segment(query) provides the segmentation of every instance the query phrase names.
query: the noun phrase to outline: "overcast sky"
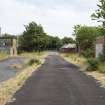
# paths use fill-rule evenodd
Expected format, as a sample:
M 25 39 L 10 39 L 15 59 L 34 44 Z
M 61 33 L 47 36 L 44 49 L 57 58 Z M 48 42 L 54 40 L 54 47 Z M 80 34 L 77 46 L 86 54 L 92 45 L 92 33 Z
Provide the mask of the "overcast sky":
M 98 24 L 96 22 L 91 20 L 90 16 L 94 11 L 97 7 L 96 5 L 98 2 L 98 0 L 0 0 L 0 25 L 2 28 L 2 33 L 6 32 L 9 33 L 14 34 L 18 34 L 22 33 L 24 29 L 24 25 L 30 23 L 28 22 L 34 21 L 43 26 L 46 33 L 47 33 L 50 35 L 62 37 L 67 36 L 71 36 L 73 31 L 73 26 L 77 24 L 81 24 L 84 25 L 84 24 L 93 26 Z

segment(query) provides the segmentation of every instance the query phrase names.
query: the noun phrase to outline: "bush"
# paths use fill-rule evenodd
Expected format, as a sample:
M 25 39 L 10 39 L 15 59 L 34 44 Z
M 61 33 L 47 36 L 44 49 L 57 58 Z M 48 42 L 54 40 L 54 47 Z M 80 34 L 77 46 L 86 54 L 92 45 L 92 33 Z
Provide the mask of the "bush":
M 94 58 L 91 58 L 87 60 L 88 66 L 87 71 L 94 71 L 98 69 L 98 60 Z
M 87 58 L 90 58 L 94 56 L 94 54 L 93 50 L 89 49 L 87 49 L 87 50 L 82 52 L 82 55 Z
M 100 63 L 99 68 L 99 72 L 104 73 L 105 73 L 105 63 Z
M 100 62 L 105 62 L 105 54 L 99 54 L 99 57 L 98 58 Z
M 40 64 L 41 63 L 40 60 L 36 59 L 31 59 L 28 63 L 28 65 L 32 65 L 36 63 L 36 64 Z

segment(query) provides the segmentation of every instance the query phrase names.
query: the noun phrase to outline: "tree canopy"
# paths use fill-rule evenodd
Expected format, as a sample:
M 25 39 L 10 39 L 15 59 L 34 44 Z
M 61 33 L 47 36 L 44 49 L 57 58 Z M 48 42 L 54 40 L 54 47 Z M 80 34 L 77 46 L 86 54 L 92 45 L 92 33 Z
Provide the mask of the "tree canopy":
M 97 36 L 100 36 L 102 34 L 100 30 L 101 29 L 97 27 L 85 26 L 78 25 L 74 27 L 74 31 L 73 35 L 75 35 L 76 39 L 76 41 L 79 45 L 81 50 L 86 51 L 84 50 L 90 49 L 94 48 L 93 47 L 94 42 Z
M 69 37 L 65 37 L 62 39 L 62 43 L 65 44 L 71 43 L 75 43 L 76 42 L 72 39 L 74 38 Z
M 42 26 L 37 24 L 38 23 L 32 22 L 27 25 L 25 25 L 25 31 L 23 33 L 19 38 L 19 45 L 22 50 L 29 51 L 35 51 L 46 50 L 51 49 L 49 50 L 54 49 L 52 50 L 57 49 L 58 49 L 62 46 L 62 42 L 60 38 L 47 35 L 44 31 Z

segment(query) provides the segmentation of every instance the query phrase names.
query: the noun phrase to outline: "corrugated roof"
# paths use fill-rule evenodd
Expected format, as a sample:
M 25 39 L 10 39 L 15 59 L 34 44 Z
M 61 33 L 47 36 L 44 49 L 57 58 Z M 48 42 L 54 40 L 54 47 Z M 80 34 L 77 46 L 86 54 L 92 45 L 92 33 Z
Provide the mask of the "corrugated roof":
M 65 44 L 65 45 L 60 48 L 76 48 L 76 44 Z

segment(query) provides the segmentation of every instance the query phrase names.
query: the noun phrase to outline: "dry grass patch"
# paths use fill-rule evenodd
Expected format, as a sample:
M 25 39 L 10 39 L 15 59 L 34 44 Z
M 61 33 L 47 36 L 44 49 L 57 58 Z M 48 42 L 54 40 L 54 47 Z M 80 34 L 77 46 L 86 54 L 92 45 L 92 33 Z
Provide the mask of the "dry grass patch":
M 24 57 L 25 57 L 28 58 L 26 57 L 33 59 L 31 58 L 42 59 L 49 54 L 48 53 L 47 51 L 42 51 L 44 52 L 31 52 L 29 53 L 25 52 L 19 55 L 19 56 Z
M 2 60 L 8 58 L 10 56 L 5 52 L 0 52 L 0 60 Z
M 78 54 L 61 54 L 62 57 L 69 62 L 74 64 L 80 67 L 82 68 L 80 69 L 82 69 L 86 68 L 87 64 L 86 63 L 86 59 Z

